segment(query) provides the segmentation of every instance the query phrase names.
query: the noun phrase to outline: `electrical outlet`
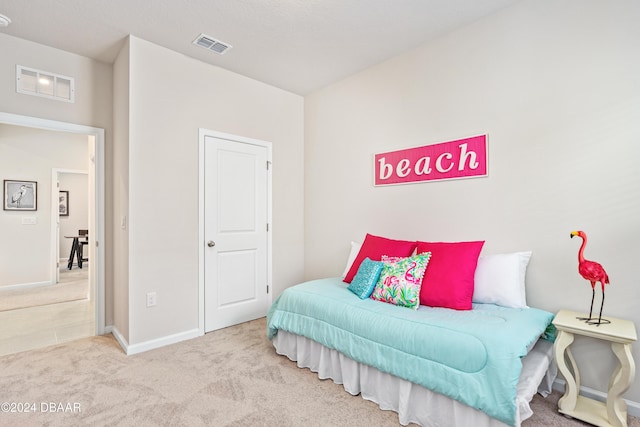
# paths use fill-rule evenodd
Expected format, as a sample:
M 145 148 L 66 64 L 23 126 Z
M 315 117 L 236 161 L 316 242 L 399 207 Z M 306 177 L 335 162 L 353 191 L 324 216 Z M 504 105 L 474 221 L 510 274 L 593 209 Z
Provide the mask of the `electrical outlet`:
M 156 292 L 151 292 L 147 293 L 147 307 L 151 307 L 156 306 L 157 302 L 157 297 Z

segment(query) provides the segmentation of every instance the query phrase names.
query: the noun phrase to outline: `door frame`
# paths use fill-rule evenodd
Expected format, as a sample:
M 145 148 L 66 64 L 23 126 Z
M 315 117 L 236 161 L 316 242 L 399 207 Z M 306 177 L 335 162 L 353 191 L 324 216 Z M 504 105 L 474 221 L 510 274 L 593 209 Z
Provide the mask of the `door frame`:
M 51 262 L 52 266 L 52 284 L 57 284 L 59 281 L 59 268 L 60 256 L 64 254 L 59 254 L 60 241 L 59 220 L 60 222 L 59 208 L 57 204 L 51 202 L 51 221 L 52 225 L 51 236 L 51 241 L 52 249 L 51 254 L 52 258 Z M 89 172 L 85 170 L 65 169 L 59 168 L 52 168 L 52 178 L 51 199 L 52 201 L 57 199 L 59 195 L 59 188 L 56 184 L 55 189 L 53 183 L 59 183 L 59 174 L 72 174 L 89 175 Z M 90 205 L 94 203 L 89 194 L 87 194 L 87 198 Z M 89 236 L 93 231 L 94 230 L 89 230 Z M 91 212 L 90 208 L 87 212 Z M 56 225 L 55 230 L 53 225 Z
M 249 144 L 267 148 L 267 154 L 268 169 L 267 178 L 267 221 L 269 229 L 267 235 L 267 283 L 269 290 L 267 297 L 268 307 L 272 304 L 273 285 L 272 280 L 272 232 L 273 228 L 272 219 L 272 144 L 269 142 L 240 136 L 201 128 L 199 128 L 199 181 L 198 190 L 199 194 L 198 245 L 198 263 L 199 267 L 198 288 L 199 295 L 198 312 L 198 328 L 200 336 L 205 334 L 205 301 L 204 297 L 205 287 L 205 190 L 205 138 L 210 137 L 227 140 L 232 142 Z
M 93 158 L 88 160 L 94 165 L 89 169 L 90 184 L 91 190 L 95 196 L 95 206 L 90 211 L 90 228 L 95 230 L 94 236 L 90 237 L 92 246 L 94 250 L 92 264 L 90 271 L 90 283 L 94 293 L 95 315 L 95 335 L 103 335 L 105 331 L 105 204 L 105 132 L 103 128 L 99 128 L 71 123 L 15 114 L 0 112 L 0 123 L 52 131 L 59 131 L 83 135 L 87 135 L 88 141 L 93 143 Z

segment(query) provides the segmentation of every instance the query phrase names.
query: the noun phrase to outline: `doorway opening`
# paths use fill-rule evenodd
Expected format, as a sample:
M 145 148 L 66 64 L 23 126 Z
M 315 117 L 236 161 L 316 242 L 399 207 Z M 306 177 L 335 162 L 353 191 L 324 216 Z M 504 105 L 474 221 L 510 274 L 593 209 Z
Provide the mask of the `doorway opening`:
M 87 205 L 88 223 L 87 228 L 90 232 L 86 248 L 92 266 L 87 270 L 90 298 L 93 303 L 92 309 L 95 319 L 92 333 L 96 335 L 104 334 L 105 328 L 105 253 L 104 248 L 105 226 L 104 210 L 105 188 L 104 165 L 104 129 L 70 123 L 0 112 L 0 124 L 16 126 L 55 133 L 68 133 L 86 137 L 87 151 L 87 173 Z M 45 218 L 40 216 L 36 217 L 36 223 L 48 222 L 49 232 L 48 242 L 49 252 L 46 268 L 49 273 L 49 282 L 55 284 L 59 279 L 59 271 L 58 264 L 61 257 L 59 245 L 55 244 L 59 241 L 54 211 L 51 205 L 58 204 L 59 191 L 51 178 L 50 188 L 41 187 L 41 191 L 51 194 L 50 205 L 37 207 L 52 213 Z M 56 172 L 49 172 L 51 177 Z M 51 146 L 45 148 L 51 150 Z

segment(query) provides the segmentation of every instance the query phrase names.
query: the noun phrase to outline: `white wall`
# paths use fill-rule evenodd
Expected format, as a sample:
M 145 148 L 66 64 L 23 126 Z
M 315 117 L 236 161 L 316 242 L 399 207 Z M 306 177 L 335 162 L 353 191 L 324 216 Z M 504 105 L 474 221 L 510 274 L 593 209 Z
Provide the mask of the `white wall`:
M 108 178 L 112 173 L 112 90 L 113 78 L 111 65 L 67 52 L 0 33 L 0 109 L 3 112 L 101 128 L 105 129 L 105 173 Z M 17 93 L 15 89 L 16 69 L 17 64 L 28 67 L 52 72 L 76 78 L 76 90 L 75 103 L 69 103 Z M 112 250 L 106 249 L 105 260 L 106 324 L 111 326 L 113 306 L 111 297 L 113 284 Z M 113 231 L 111 227 L 112 216 L 110 208 L 112 199 L 111 181 L 107 180 L 105 187 L 106 224 L 104 248 L 112 248 Z
M 133 344 L 197 328 L 197 229 L 197 166 L 198 128 L 205 128 L 273 142 L 273 249 L 273 290 L 275 298 L 284 288 L 302 280 L 304 267 L 303 186 L 303 101 L 301 97 L 224 70 L 207 65 L 135 38 L 131 52 L 127 43 L 114 66 L 20 39 L 0 34 L 0 111 L 97 127 L 106 128 L 106 242 L 106 325 L 115 325 L 126 340 Z M 76 104 L 71 104 L 15 93 L 15 64 L 76 77 Z M 167 206 L 165 196 L 188 183 L 185 207 Z M 158 306 L 151 310 L 145 308 L 145 294 L 151 287 L 158 292 Z M 125 214 L 128 219 L 128 230 L 120 229 L 120 218 Z
M 0 211 L 0 286 L 9 285 L 42 283 L 51 281 L 51 249 L 51 177 L 53 168 L 76 169 L 86 169 L 87 160 L 87 136 L 57 132 L 52 132 L 10 125 L 0 124 L 0 181 L 9 180 L 37 181 L 37 211 Z M 22 225 L 22 219 L 26 217 L 33 217 L 37 222 L 33 225 Z
M 528 276 L 528 304 L 554 312 L 562 308 L 588 311 L 591 295 L 590 285 L 577 274 L 577 253 L 580 242 L 568 237 L 571 230 L 584 229 L 591 238 L 585 256 L 604 264 L 611 278 L 604 310 L 606 316 L 628 318 L 639 324 L 638 304 L 640 293 L 635 265 L 640 255 L 640 176 L 637 163 L 640 153 L 640 25 L 640 2 L 631 1 L 568 0 L 563 2 L 525 0 L 510 8 L 305 97 L 305 277 L 339 276 L 346 262 L 350 240 L 361 241 L 367 232 L 395 238 L 443 241 L 486 239 L 483 254 L 533 249 Z M 483 133 L 489 134 L 489 177 L 485 178 L 374 188 L 372 184 L 374 153 L 446 141 Z M 605 391 L 615 362 L 607 346 L 586 339 L 577 341 L 574 352 L 582 369 L 583 385 Z M 625 396 L 639 403 L 640 386 L 635 384 Z M 640 361 L 639 345 L 634 345 L 633 356 Z
M 275 297 L 285 288 L 300 281 L 303 276 L 303 168 L 304 161 L 303 138 L 303 98 L 299 96 L 193 59 L 137 38 L 129 37 L 129 63 L 128 202 L 129 274 L 128 278 L 129 310 L 129 344 L 140 344 L 151 340 L 191 331 L 198 328 L 198 251 L 199 247 L 198 224 L 198 129 L 203 128 L 271 142 L 273 146 L 273 287 Z M 146 295 L 150 290 L 157 293 L 157 307 L 146 308 Z M 114 172 L 115 177 L 121 174 L 120 166 Z
M 106 179 L 112 182 L 113 190 L 113 224 L 113 286 L 112 290 L 113 308 L 113 325 L 128 343 L 129 337 L 129 247 L 128 230 L 129 186 L 129 85 L 130 51 L 128 38 L 118 55 L 114 64 L 114 91 L 113 95 L 114 117 L 113 175 Z M 120 221 L 124 217 L 126 222 L 124 228 Z

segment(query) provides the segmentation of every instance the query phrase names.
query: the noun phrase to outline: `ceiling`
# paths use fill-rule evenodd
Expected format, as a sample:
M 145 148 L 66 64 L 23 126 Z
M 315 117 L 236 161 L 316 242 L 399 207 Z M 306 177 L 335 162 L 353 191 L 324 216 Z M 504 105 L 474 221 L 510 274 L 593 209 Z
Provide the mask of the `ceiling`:
M 200 60 L 301 95 L 309 93 L 420 45 L 429 40 L 470 23 L 514 3 L 519 0 L 27 0 L 1 0 L 0 13 L 10 18 L 12 22 L 8 27 L 0 27 L 0 32 L 106 62 L 113 62 L 126 36 L 130 34 Z M 224 55 L 218 55 L 191 43 L 201 32 L 232 46 Z

